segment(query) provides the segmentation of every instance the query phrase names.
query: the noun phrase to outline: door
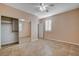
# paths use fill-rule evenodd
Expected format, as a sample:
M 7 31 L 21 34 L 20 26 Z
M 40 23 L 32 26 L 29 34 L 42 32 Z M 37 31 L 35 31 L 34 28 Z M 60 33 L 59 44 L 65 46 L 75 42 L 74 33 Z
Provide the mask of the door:
M 1 26 L 1 44 L 4 45 L 13 43 L 18 41 L 18 33 L 16 32 L 12 32 L 12 24 L 8 23 L 9 24 L 2 23 Z
M 43 39 L 44 35 L 44 23 L 42 22 L 40 22 L 38 26 L 38 38 Z

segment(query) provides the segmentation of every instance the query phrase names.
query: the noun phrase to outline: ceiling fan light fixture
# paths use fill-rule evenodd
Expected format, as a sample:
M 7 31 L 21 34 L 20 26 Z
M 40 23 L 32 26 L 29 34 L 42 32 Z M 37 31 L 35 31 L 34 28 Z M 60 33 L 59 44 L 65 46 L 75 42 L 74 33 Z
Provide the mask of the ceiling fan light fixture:
M 40 7 L 40 11 L 43 11 L 43 8 Z
M 47 10 L 46 9 L 46 7 L 42 6 L 40 6 L 40 10 L 43 11 Z

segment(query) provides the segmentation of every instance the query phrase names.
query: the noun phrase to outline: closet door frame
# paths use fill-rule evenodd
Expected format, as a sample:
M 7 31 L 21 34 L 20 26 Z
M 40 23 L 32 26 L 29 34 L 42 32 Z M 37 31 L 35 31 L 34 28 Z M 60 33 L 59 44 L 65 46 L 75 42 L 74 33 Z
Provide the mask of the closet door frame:
M 18 31 L 17 37 L 18 35 L 18 40 L 17 38 L 18 42 L 17 42 L 19 45 L 19 19 L 14 17 L 7 16 L 3 15 L 0 15 L 0 49 L 2 47 L 1 40 L 1 19 L 2 21 L 1 17 L 3 16 L 12 18 L 17 19 L 18 23 L 17 26 L 18 24 L 18 30 L 17 33 Z
M 0 16 L 0 49 L 1 47 L 1 14 Z

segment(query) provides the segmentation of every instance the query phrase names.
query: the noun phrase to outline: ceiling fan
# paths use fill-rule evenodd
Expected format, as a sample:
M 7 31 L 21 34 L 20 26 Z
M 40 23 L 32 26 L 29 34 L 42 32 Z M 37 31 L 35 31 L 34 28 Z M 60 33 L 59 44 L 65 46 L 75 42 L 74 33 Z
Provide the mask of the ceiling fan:
M 40 3 L 39 6 L 36 6 L 40 8 L 38 9 L 42 12 L 45 12 L 43 11 L 48 12 L 49 12 L 48 6 L 49 7 L 53 6 L 55 5 L 51 4 Z

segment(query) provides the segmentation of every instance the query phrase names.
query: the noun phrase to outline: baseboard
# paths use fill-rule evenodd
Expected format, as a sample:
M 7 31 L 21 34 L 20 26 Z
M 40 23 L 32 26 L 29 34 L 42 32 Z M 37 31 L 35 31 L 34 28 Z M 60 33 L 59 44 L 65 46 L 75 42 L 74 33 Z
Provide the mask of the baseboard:
M 79 46 L 79 44 L 70 42 L 60 40 L 50 39 L 43 39 L 46 40 L 57 41 L 63 43 L 65 43 L 75 45 Z
M 25 36 L 23 37 L 18 37 L 21 38 L 30 38 L 30 36 Z

